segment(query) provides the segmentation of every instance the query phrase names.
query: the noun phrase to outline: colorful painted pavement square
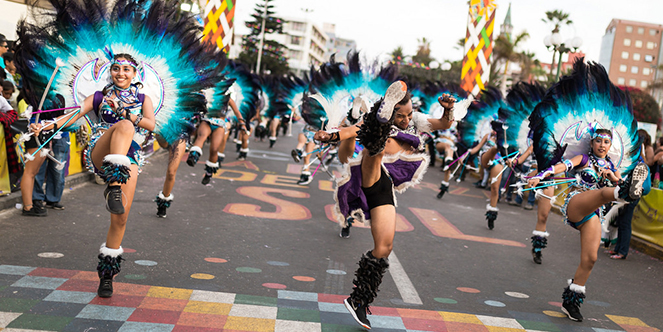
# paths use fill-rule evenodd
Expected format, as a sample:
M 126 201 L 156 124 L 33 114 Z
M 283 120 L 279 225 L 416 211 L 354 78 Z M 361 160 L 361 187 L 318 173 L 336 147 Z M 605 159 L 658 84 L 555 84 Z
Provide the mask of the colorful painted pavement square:
M 115 293 L 112 298 L 103 299 L 96 296 L 97 275 L 93 272 L 0 265 L 0 332 L 58 331 L 186 332 L 239 331 L 294 331 L 303 332 L 362 331 L 341 303 L 346 296 L 281 290 L 276 298 L 186 289 L 129 284 L 118 282 L 114 283 Z M 622 329 L 609 330 L 572 325 L 555 324 L 547 315 L 521 312 L 510 312 L 511 318 L 486 316 L 465 313 L 399 308 L 372 307 L 371 323 L 374 331 L 393 332 L 445 331 L 450 332 L 481 331 L 537 331 L 648 332 L 659 331 L 636 318 L 607 315 L 609 319 Z

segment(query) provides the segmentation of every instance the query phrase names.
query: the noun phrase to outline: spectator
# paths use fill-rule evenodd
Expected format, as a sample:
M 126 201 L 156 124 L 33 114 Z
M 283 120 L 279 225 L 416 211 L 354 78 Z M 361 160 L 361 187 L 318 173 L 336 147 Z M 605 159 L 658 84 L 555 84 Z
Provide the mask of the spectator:
M 4 59 L 1 58 L 3 54 L 9 51 L 9 47 L 8 42 L 6 38 L 3 34 L 0 34 L 0 67 L 5 68 L 5 64 Z
M 2 81 L 0 81 L 0 122 L 4 128 L 5 138 L 5 145 L 7 157 L 8 169 L 10 174 L 15 174 L 20 172 L 22 168 L 15 150 L 14 142 L 11 136 L 12 131 L 10 125 L 15 122 L 18 118 L 16 111 L 11 106 L 2 96 L 4 93 Z
M 15 111 L 16 109 L 16 98 L 14 98 L 14 94 L 15 90 L 14 86 L 11 82 L 7 80 L 0 83 L 2 86 L 2 96 L 11 106 Z
M 6 81 L 11 82 L 14 86 L 21 87 L 20 80 L 20 75 L 17 73 L 14 58 L 14 52 L 5 52 L 2 56 L 5 66 L 4 70 L 6 75 Z
M 630 242 L 632 230 L 631 229 L 631 224 L 634 211 L 641 199 L 638 199 L 628 204 L 620 210 L 616 220 L 618 227 L 618 238 L 614 250 L 610 252 L 610 259 L 626 259 L 629 252 Z M 642 144 L 642 151 L 640 163 L 641 161 L 651 167 L 653 164 L 653 153 L 654 151 L 651 145 L 651 136 L 644 130 L 639 128 L 638 135 Z M 649 193 L 651 186 L 650 176 L 648 176 L 643 187 L 643 196 Z
M 64 206 L 60 204 L 61 198 L 63 193 L 65 180 L 65 168 L 58 169 L 58 164 L 50 159 L 46 159 L 40 168 L 34 179 L 34 186 L 32 196 L 33 204 L 39 205 L 58 210 L 64 210 Z M 52 152 L 55 159 L 64 164 L 67 160 L 69 153 L 70 141 L 68 132 L 61 132 L 54 135 L 52 140 L 49 143 L 49 148 Z M 45 189 L 43 186 L 45 182 Z

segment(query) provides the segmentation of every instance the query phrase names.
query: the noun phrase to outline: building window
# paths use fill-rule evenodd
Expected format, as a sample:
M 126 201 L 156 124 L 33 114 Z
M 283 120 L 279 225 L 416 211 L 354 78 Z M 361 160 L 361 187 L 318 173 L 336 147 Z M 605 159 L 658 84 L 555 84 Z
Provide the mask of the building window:
M 633 27 L 629 25 L 626 26 L 626 31 L 627 33 L 631 33 L 633 31 Z
M 638 66 L 632 66 L 631 69 L 631 73 L 636 74 L 637 74 L 639 70 Z
M 641 88 L 647 88 L 648 84 L 648 82 L 643 80 L 642 82 L 641 80 Z
M 627 65 L 623 65 L 623 64 L 619 66 L 619 71 L 622 72 L 626 72 L 627 70 Z
M 302 37 L 300 36 L 291 36 L 291 44 L 296 45 L 300 45 L 302 40 Z
M 640 27 L 637 29 L 637 33 L 640 34 L 644 34 L 644 28 L 642 27 Z
M 651 36 L 655 36 L 658 32 L 658 31 L 654 29 L 650 29 L 649 32 Z
M 648 49 L 654 49 L 656 44 L 653 42 L 647 42 L 646 47 Z
M 621 55 L 622 59 L 628 59 L 629 57 L 629 52 L 625 51 L 623 51 Z
M 642 56 L 638 53 L 634 53 L 633 56 L 633 60 L 638 61 L 640 61 L 641 57 Z
M 631 46 L 631 39 L 627 38 L 625 38 L 623 43 L 625 47 L 626 46 Z
M 650 55 L 645 55 L 644 60 L 646 62 L 653 62 L 654 58 L 654 56 Z
M 617 81 L 618 85 L 624 85 L 625 83 L 625 79 L 621 77 L 619 77 Z
M 291 28 L 292 30 L 297 31 L 305 31 L 305 24 L 302 22 L 290 22 Z
M 629 82 L 629 86 L 636 86 L 636 79 L 630 79 Z
M 650 75 L 651 71 L 651 69 L 647 67 L 644 67 L 642 71 L 642 74 L 646 76 L 649 75 Z
M 635 43 L 635 47 L 638 48 L 642 48 L 643 44 L 644 43 L 640 40 L 636 40 Z

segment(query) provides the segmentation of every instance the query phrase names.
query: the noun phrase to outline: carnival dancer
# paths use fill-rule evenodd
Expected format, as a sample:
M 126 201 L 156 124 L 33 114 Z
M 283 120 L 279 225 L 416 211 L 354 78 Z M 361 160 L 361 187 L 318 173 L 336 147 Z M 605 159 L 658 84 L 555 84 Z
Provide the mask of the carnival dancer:
M 101 177 L 108 185 L 104 193 L 111 221 L 106 238 L 99 251 L 97 269 L 100 281 L 97 293 L 101 297 L 109 297 L 113 294 L 112 277 L 120 272 L 123 251 L 121 247 L 140 169 L 143 162 L 140 149 L 147 133 L 154 131 L 172 145 L 188 127 L 187 119 L 204 106 L 204 98 L 193 93 L 212 86 L 217 82 L 222 67 L 211 66 L 215 56 L 211 45 L 199 44 L 199 25 L 192 16 L 182 15 L 177 6 L 170 6 L 159 0 L 152 1 L 148 8 L 139 2 L 119 0 L 112 3 L 91 0 L 86 2 L 72 1 L 51 1 L 54 11 L 35 11 L 37 26 L 24 20 L 18 26 L 17 64 L 24 75 L 25 96 L 34 102 L 36 93 L 51 88 L 53 93 L 64 95 L 66 104 L 76 104 L 79 109 L 56 119 L 52 122 L 31 124 L 34 133 L 55 127 L 57 131 L 85 117 L 92 126 L 92 136 L 84 154 L 87 167 Z
M 432 130 L 449 128 L 453 121 L 453 108 L 455 99 L 448 95 L 439 101 L 446 110 L 443 117 L 439 119 L 428 119 L 421 113 L 413 113 L 411 99 L 404 82 L 398 81 L 390 85 L 383 99 L 379 100 L 365 116 L 361 129 L 356 126 L 341 129 L 330 133 L 323 131 L 316 132 L 316 139 L 325 142 L 332 142 L 357 137 L 365 148 L 360 156 L 351 160 L 344 168 L 344 174 L 337 186 L 335 215 L 339 222 L 345 222 L 345 216 L 350 215 L 363 222 L 370 222 L 374 243 L 374 248 L 362 255 L 353 282 L 355 286 L 351 295 L 344 302 L 345 306 L 359 324 L 369 330 L 371 326 L 367 316 L 370 312 L 368 308 L 375 298 L 388 264 L 387 258 L 392 250 L 396 219 L 394 191 L 401 192 L 420 181 L 428 164 L 428 156 L 423 152 L 424 142 L 420 134 Z M 398 168 L 400 172 L 393 172 Z
M 583 321 L 579 308 L 585 297 L 585 286 L 596 260 L 601 237 L 601 225 L 608 204 L 616 200 L 632 201 L 641 197 L 648 167 L 641 163 L 637 163 L 640 153 L 636 122 L 632 115 L 632 105 L 628 94 L 613 85 L 603 67 L 594 63 L 586 64 L 580 59 L 575 62 L 572 74 L 564 77 L 549 90 L 541 103 L 537 105 L 530 119 L 530 124 L 534 131 L 534 148 L 540 172 L 529 180 L 529 186 L 536 188 L 540 181 L 553 174 L 569 172 L 575 176 L 570 184 L 562 210 L 565 222 L 580 232 L 581 260 L 573 278 L 563 292 L 562 311 L 573 321 Z
M 251 72 L 243 65 L 231 60 L 226 67 L 223 73 L 228 79 L 235 79 L 234 84 L 230 87 L 231 95 L 235 96 L 233 99 L 239 110 L 241 117 L 233 116 L 227 118 L 232 124 L 238 134 L 237 144 L 238 160 L 245 160 L 249 152 L 249 138 L 253 130 L 251 123 L 255 121 L 260 111 L 264 105 L 259 77 Z
M 477 138 L 481 140 L 468 152 L 471 155 L 479 154 L 480 163 L 485 172 L 487 172 L 490 182 L 490 200 L 486 207 L 486 215 L 487 227 L 492 230 L 499 211 L 497 204 L 500 192 L 500 182 L 496 179 L 501 173 L 504 167 L 503 157 L 507 157 L 504 151 L 505 140 L 504 130 L 500 121 L 496 121 L 498 118 L 499 110 L 507 107 L 502 98 L 501 92 L 497 88 L 489 87 L 485 90 L 482 90 L 481 95 L 478 100 L 472 103 L 468 111 L 467 119 L 459 124 L 459 128 L 461 128 L 463 139 L 471 141 Z

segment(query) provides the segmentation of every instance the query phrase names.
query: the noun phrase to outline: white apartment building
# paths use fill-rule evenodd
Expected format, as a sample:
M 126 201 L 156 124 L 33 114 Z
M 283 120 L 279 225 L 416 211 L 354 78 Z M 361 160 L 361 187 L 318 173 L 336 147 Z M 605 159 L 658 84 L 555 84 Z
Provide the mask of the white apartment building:
M 304 19 L 291 17 L 283 17 L 285 23 L 283 27 L 283 34 L 274 34 L 266 35 L 266 39 L 275 40 L 286 46 L 286 56 L 289 60 L 289 67 L 294 74 L 300 75 L 309 71 L 311 65 L 317 66 L 329 60 L 325 58 L 327 42 L 329 38 L 320 26 L 310 21 Z

